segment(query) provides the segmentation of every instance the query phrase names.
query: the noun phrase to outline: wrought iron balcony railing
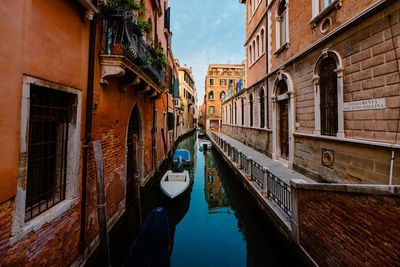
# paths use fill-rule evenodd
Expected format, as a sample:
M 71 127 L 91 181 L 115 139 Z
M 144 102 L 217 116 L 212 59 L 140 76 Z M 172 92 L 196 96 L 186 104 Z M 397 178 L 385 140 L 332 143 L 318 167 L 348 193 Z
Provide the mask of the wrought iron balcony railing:
M 134 17 L 130 11 L 119 10 L 115 10 L 104 14 L 103 19 L 102 53 L 109 55 L 122 55 L 126 57 L 143 71 L 148 77 L 165 87 L 165 79 L 166 75 L 165 70 L 152 45 L 147 45 L 143 38 L 143 34 L 142 30 L 136 22 Z

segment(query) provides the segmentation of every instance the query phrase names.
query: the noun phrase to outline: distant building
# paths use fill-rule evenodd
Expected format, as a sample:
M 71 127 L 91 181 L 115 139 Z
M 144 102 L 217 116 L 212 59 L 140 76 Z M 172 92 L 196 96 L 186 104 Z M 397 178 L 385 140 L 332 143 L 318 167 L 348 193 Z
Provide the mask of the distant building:
M 179 120 L 180 128 L 180 135 L 188 132 L 194 129 L 197 125 L 196 117 L 195 117 L 197 106 L 197 93 L 193 76 L 192 68 L 187 68 L 185 63 L 184 67 L 178 67 L 179 75 L 179 85 L 180 107 L 180 122 Z
M 244 73 L 245 69 L 245 64 L 212 64 L 209 65 L 207 74 L 205 80 L 205 112 L 206 116 L 205 121 L 207 129 L 218 131 L 220 130 L 222 122 L 222 118 L 221 105 L 224 100 L 242 90 L 245 79 Z

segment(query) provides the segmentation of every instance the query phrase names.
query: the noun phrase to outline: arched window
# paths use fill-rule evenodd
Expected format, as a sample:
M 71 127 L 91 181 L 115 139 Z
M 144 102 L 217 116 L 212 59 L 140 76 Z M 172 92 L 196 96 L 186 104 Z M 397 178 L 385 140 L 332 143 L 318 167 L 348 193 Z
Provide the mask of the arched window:
M 277 12 L 279 23 L 279 32 L 280 36 L 279 40 L 280 42 L 280 46 L 284 45 L 287 41 L 287 13 L 286 2 L 287 1 L 283 0 L 279 3 L 278 10 L 278 14 Z
M 231 109 L 231 114 L 230 112 L 231 116 L 230 119 L 230 123 L 233 124 L 233 105 L 232 104 L 230 105 Z
M 253 94 L 250 94 L 249 103 L 250 101 L 250 127 L 254 126 L 253 125 Z
M 237 105 L 235 101 L 234 108 L 234 113 L 235 125 L 237 125 Z
M 252 4 L 252 0 L 250 0 L 249 3 L 249 21 L 252 15 L 253 5 Z
M 250 44 L 249 49 L 249 65 L 253 64 L 252 63 L 252 47 Z
M 210 100 L 214 100 L 214 92 L 212 91 L 210 91 L 208 95 L 208 99 Z
M 265 107 L 264 94 L 264 90 L 265 89 L 261 88 L 259 93 L 260 109 L 260 128 L 264 128 L 265 126 Z
M 260 39 L 259 35 L 257 35 L 256 40 L 256 44 L 257 50 L 256 48 L 257 54 L 257 59 L 260 55 Z
M 225 91 L 221 91 L 220 94 L 220 98 L 221 100 L 225 100 L 226 96 L 226 95 Z
M 241 102 L 241 121 L 243 127 L 244 125 L 244 114 L 245 110 L 244 105 L 244 100 L 242 97 Z
M 256 59 L 256 44 L 254 39 L 253 42 L 253 55 L 252 62 L 254 63 Z
M 336 135 L 338 130 L 338 109 L 337 86 L 337 73 L 335 72 L 336 66 L 336 61 L 331 57 L 327 57 L 321 62 L 320 67 L 320 104 L 321 126 L 321 134 L 326 135 Z
M 262 29 L 261 32 L 261 50 L 263 54 L 265 50 L 263 49 L 265 49 L 264 46 L 265 46 L 264 43 L 265 42 L 264 39 L 265 38 L 264 35 L 264 29 Z

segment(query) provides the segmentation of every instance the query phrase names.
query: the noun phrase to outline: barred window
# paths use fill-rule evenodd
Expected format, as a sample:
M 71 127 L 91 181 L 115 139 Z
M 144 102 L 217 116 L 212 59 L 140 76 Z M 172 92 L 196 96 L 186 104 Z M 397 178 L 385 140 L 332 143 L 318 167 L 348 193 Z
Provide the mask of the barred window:
M 28 168 L 26 194 L 25 217 L 25 221 L 28 221 L 65 199 L 67 163 L 68 134 L 74 95 L 69 93 L 54 90 L 43 87 L 32 85 L 30 93 L 29 132 L 28 155 Z
M 320 76 L 320 99 L 321 121 L 321 134 L 326 135 L 336 135 L 338 130 L 338 113 L 337 90 L 337 75 L 335 71 L 336 67 L 336 62 L 333 58 L 329 57 L 321 61 Z

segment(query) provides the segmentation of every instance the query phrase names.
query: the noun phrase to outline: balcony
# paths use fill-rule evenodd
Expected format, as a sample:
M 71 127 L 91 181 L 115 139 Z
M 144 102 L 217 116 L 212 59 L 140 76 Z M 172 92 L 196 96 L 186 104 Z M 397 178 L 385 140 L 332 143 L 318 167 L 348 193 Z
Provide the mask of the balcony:
M 112 77 L 117 77 L 121 76 L 124 83 L 121 90 L 126 91 L 131 85 L 135 85 L 138 91 L 144 90 L 147 96 L 155 97 L 159 97 L 166 88 L 165 80 L 166 74 L 165 70 L 154 48 L 143 40 L 143 34 L 141 29 L 137 24 L 133 15 L 129 11 L 115 10 L 103 15 L 103 30 L 101 44 L 102 53 L 100 54 L 101 76 L 101 84 L 108 84 L 108 79 Z

